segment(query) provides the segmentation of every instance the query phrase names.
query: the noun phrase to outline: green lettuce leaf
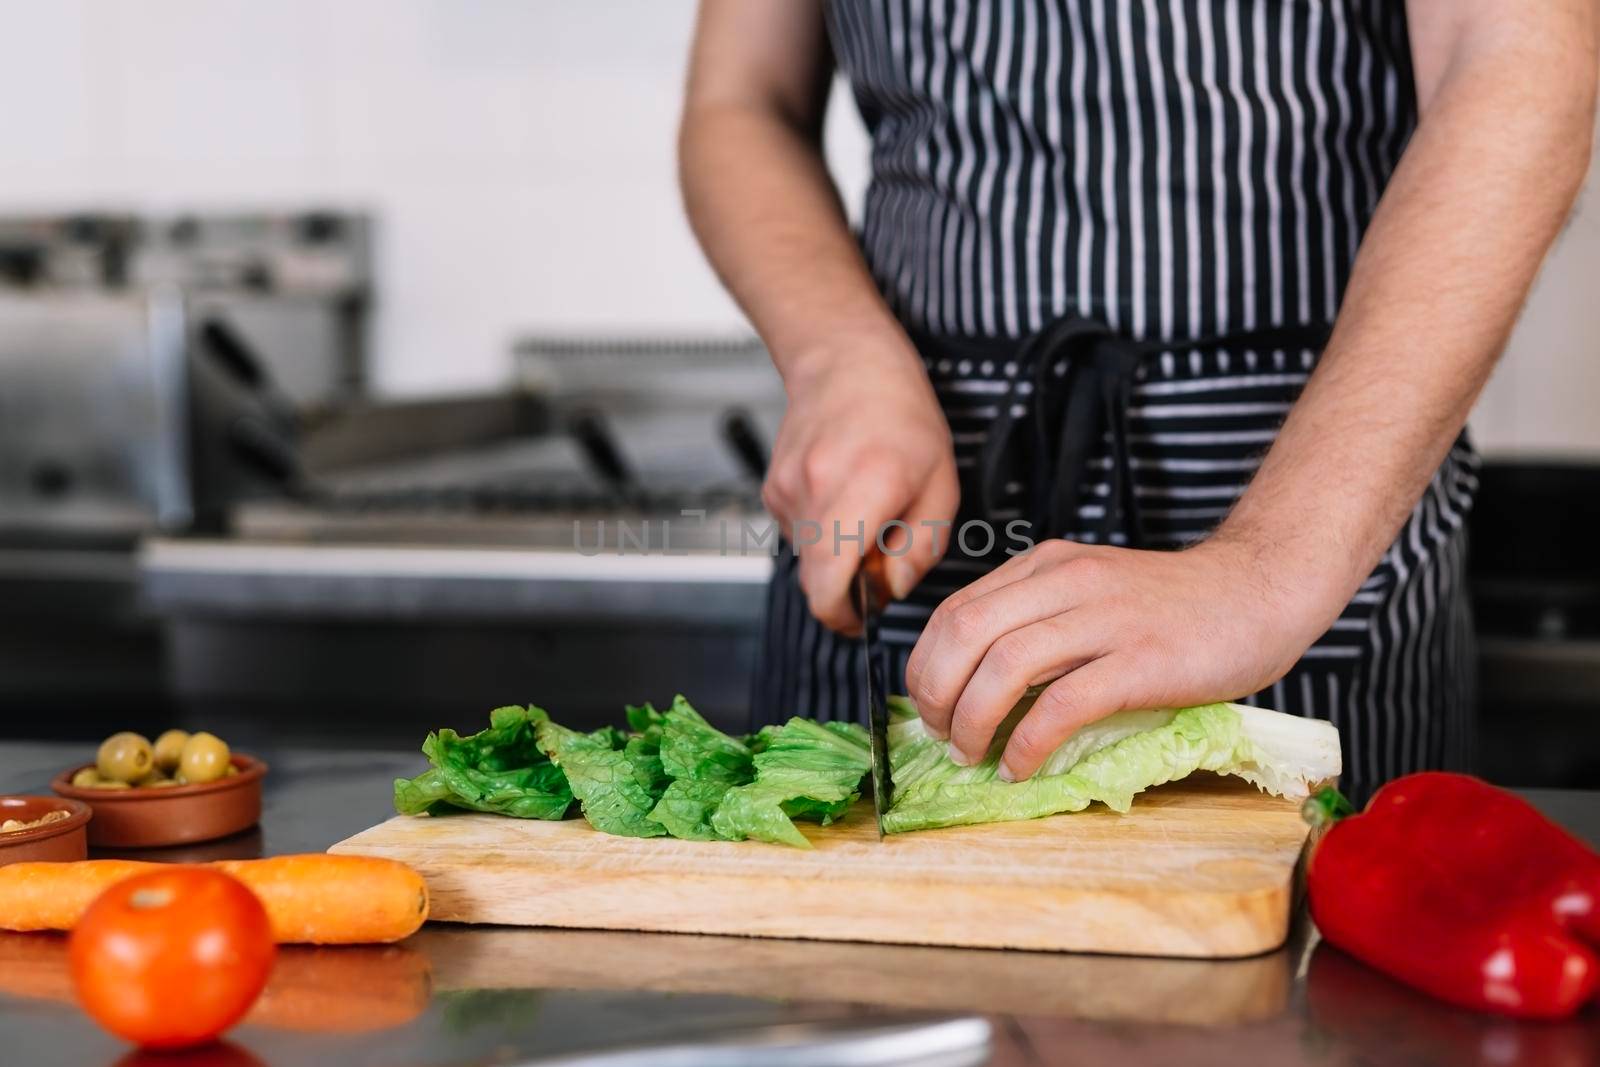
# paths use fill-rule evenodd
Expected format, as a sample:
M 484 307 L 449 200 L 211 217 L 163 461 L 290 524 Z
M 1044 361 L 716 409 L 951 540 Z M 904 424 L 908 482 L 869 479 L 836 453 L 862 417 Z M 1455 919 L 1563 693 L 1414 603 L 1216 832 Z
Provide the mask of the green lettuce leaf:
M 625 705 L 625 718 L 631 731 L 643 734 L 660 727 L 663 717 L 661 713 L 657 711 L 651 702 L 646 702 L 641 705 Z
M 564 818 L 574 798 L 561 771 L 555 767 L 536 743 L 537 724 L 548 720 L 546 712 L 536 707 L 509 706 L 492 711 L 490 728 L 464 738 L 450 728 L 429 734 L 422 748 L 432 768 L 413 779 L 397 779 L 394 784 L 395 807 L 402 814 L 440 814 L 456 808 L 521 817 L 552 820 Z
M 753 754 L 745 743 L 713 727 L 680 694 L 661 720 L 661 758 L 667 774 L 674 779 L 719 780 L 750 780 L 753 774 Z
M 660 763 L 658 745 L 643 736 L 633 739 L 610 727 L 589 734 L 571 730 L 546 719 L 537 725 L 538 744 L 564 775 L 573 795 L 580 802 L 583 815 L 595 828 L 618 836 L 651 837 L 666 835 L 666 828 L 648 817 L 661 795 L 652 788 L 667 781 L 658 770 Z
M 730 789 L 712 816 L 711 824 L 717 835 L 730 840 L 754 839 L 809 849 L 810 843 L 794 824 L 794 818 L 814 819 L 825 824 L 842 814 L 859 797 L 860 783 L 870 769 L 870 751 L 866 732 L 856 724 L 820 723 L 796 717 L 768 735 L 765 748 L 753 757 L 755 777 L 753 782 Z
M 671 779 L 649 816 L 675 837 L 692 840 L 714 840 L 722 838 L 712 823 L 712 816 L 732 788 L 750 782 L 754 776 L 753 754 L 744 742 L 709 725 L 681 694 L 660 719 L 660 757 L 666 775 Z
M 735 788 L 737 783 L 723 780 L 680 779 L 671 781 L 650 813 L 649 818 L 664 828 L 667 833 L 676 838 L 688 840 L 725 840 L 712 823 L 712 819 L 729 791 Z
M 650 795 L 659 797 L 670 783 L 671 779 L 666 772 L 661 756 L 659 738 L 643 735 L 626 738 L 622 750 L 638 784 Z
M 1029 706 L 1025 701 L 1006 719 L 983 762 L 964 768 L 949 762 L 946 743 L 930 737 L 909 701 L 891 697 L 891 773 L 896 793 L 884 827 L 891 832 L 1024 819 L 1081 810 L 1097 800 L 1118 811 L 1127 811 L 1136 793 L 1200 770 L 1236 775 L 1278 795 L 1303 798 L 1314 784 L 1337 777 L 1340 767 L 1338 732 L 1328 723 L 1235 704 L 1213 704 L 1181 709 L 1123 712 L 1081 729 L 1047 760 L 1038 773 L 1023 782 L 1007 783 L 996 778 L 999 759 L 1012 728 Z
M 625 705 L 625 714 L 633 734 L 624 734 L 607 727 L 598 732 L 612 748 L 622 748 L 637 780 L 650 795 L 660 796 L 671 782 L 662 762 L 660 751 L 663 716 L 648 702 L 642 705 Z

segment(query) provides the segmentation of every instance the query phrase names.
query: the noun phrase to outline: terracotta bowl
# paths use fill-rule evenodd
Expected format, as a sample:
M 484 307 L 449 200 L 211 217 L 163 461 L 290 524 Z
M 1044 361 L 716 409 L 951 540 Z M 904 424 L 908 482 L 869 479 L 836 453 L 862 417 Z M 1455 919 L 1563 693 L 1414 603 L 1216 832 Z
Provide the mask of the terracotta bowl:
M 28 861 L 67 861 L 84 859 L 87 855 L 86 829 L 91 820 L 91 810 L 88 805 L 73 799 L 23 795 L 0 796 L 0 823 L 10 819 L 32 821 L 53 810 L 67 810 L 70 817 L 31 829 L 0 833 L 0 865 Z
M 72 786 L 73 776 L 93 763 L 70 768 L 53 779 L 50 787 L 56 794 L 86 803 L 94 812 L 88 831 L 88 845 L 105 848 L 137 848 L 171 846 L 215 839 L 244 830 L 259 822 L 262 800 L 262 780 L 268 765 L 249 756 L 235 754 L 230 758 L 238 774 L 209 783 L 167 787 L 109 790 Z

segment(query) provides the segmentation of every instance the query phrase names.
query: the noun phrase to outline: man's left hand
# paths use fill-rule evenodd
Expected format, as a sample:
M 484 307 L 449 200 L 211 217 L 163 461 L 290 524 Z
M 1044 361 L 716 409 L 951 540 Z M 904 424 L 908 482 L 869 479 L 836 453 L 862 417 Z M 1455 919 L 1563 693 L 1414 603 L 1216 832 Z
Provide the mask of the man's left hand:
M 934 613 L 907 663 L 907 687 L 929 729 L 950 739 L 953 759 L 970 764 L 983 758 L 999 725 L 1029 687 L 1051 681 L 1012 734 L 1000 764 L 1000 777 L 1019 781 L 1032 775 L 1051 752 L 1081 726 L 1123 709 L 1184 706 L 1244 696 L 1262 689 L 1286 673 L 1331 621 L 1314 599 L 1276 582 L 1248 543 L 1210 541 L 1180 552 L 1136 550 L 1055 540 L 1042 543 L 949 597 Z

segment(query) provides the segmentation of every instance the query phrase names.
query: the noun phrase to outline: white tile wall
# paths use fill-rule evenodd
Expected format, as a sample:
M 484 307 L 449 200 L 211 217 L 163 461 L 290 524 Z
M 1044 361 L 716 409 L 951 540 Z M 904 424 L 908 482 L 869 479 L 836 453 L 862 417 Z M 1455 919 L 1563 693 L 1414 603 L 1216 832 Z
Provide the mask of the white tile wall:
M 1548 260 L 1508 348 L 1475 411 L 1471 426 L 1481 450 L 1498 454 L 1600 457 L 1600 163 L 1592 164 L 1589 187 Z
M 375 378 L 391 394 L 492 386 L 509 374 L 509 341 L 525 330 L 740 329 L 743 322 L 698 253 L 681 212 L 675 182 L 674 138 L 680 86 L 694 9 L 692 0 L 235 0 L 0 0 L 5 49 L 0 78 L 0 210 L 111 206 L 137 209 L 291 207 L 320 202 L 371 209 L 380 222 Z M 848 200 L 856 203 L 865 180 L 864 140 L 847 101 L 829 126 Z
M 375 378 L 391 394 L 494 386 L 509 374 L 508 341 L 525 330 L 735 329 L 741 320 L 698 254 L 679 208 L 674 182 L 673 131 L 694 0 L 5 0 L 1 0 L 0 211 L 98 206 L 136 209 L 294 207 L 323 203 L 371 209 L 380 219 Z M 1486 450 L 1600 453 L 1600 203 L 1574 219 L 1474 420 Z M 849 100 L 840 98 L 829 125 L 829 152 L 848 201 L 856 203 L 865 179 L 865 143 Z

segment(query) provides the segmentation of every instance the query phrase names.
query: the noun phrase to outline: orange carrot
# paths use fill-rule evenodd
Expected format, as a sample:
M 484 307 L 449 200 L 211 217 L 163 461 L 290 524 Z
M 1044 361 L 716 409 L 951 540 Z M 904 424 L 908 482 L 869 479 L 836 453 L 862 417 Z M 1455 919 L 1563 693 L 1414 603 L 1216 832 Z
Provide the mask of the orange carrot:
M 210 864 L 240 879 L 260 897 L 267 911 L 276 940 L 285 943 L 347 944 L 399 941 L 417 930 L 429 915 L 428 892 L 421 875 L 401 861 L 346 855 L 303 854 L 260 860 L 224 860 Z
M 23 862 L 0 867 L 0 928 L 19 931 L 70 930 L 98 895 L 113 884 L 156 866 L 148 862 L 121 860 L 94 860 L 63 862 Z
M 307 854 L 256 860 L 227 860 L 210 864 L 240 879 L 258 895 L 267 911 L 276 941 L 283 943 L 347 944 L 397 941 L 413 933 L 428 916 L 428 895 L 422 877 L 402 862 L 371 857 Z M 122 860 L 91 860 L 53 863 L 21 863 L 0 867 L 0 929 L 22 931 L 71 929 L 91 903 L 107 886 L 160 864 Z

